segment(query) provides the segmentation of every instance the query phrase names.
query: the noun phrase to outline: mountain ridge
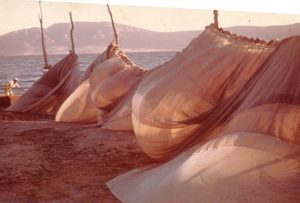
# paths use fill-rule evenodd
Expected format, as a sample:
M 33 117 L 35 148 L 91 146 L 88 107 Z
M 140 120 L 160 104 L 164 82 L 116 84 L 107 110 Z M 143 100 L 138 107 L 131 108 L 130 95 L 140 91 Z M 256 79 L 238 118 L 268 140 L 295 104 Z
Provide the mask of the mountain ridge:
M 182 31 L 172 32 L 159 32 L 117 23 L 116 25 L 119 36 L 120 45 L 124 51 L 178 51 L 187 46 L 190 41 L 201 33 L 201 30 Z M 113 32 L 110 22 L 80 22 L 74 22 L 75 27 L 74 31 L 75 51 L 80 54 L 87 53 L 101 53 L 113 39 Z M 33 55 L 42 55 L 40 28 L 36 27 L 18 30 L 10 32 L 0 36 L 0 56 Z M 295 35 L 300 35 L 300 23 L 295 24 L 268 26 L 264 27 L 254 26 L 236 26 L 225 28 L 224 29 L 240 35 L 245 35 L 249 37 L 259 37 L 268 40 L 275 38 L 280 39 Z M 49 55 L 62 54 L 67 53 L 71 46 L 69 34 L 70 32 L 70 23 L 56 23 L 44 29 L 47 52 Z

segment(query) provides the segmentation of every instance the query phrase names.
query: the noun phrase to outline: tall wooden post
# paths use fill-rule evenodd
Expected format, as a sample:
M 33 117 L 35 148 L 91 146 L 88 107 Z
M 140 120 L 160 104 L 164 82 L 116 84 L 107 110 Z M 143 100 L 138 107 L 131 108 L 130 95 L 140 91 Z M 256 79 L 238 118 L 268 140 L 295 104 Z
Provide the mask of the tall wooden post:
M 70 34 L 71 40 L 72 50 L 74 54 L 75 52 L 75 48 L 74 41 L 73 37 L 74 25 L 72 17 L 72 12 L 69 12 L 70 19 L 71 23 L 71 27 Z
M 110 15 L 111 20 L 114 33 L 115 39 L 116 44 L 119 44 L 118 35 L 116 30 L 115 25 L 111 11 L 109 6 L 107 3 L 107 7 Z
M 39 5 L 40 11 L 39 17 L 41 32 L 42 46 L 44 61 L 45 65 L 43 69 L 46 70 L 50 68 L 50 65 L 48 63 L 48 59 L 46 49 L 44 34 L 43 25 L 43 17 L 42 12 L 41 1 L 39 1 Z
M 219 28 L 218 17 L 218 10 L 214 10 L 213 12 L 214 16 L 214 23 L 215 27 Z

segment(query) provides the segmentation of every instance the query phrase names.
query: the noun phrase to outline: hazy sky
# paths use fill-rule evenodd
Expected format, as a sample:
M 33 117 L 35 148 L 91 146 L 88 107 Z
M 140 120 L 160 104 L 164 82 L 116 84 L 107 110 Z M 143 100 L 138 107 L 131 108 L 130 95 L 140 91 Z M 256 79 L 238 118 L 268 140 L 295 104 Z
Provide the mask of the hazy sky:
M 117 22 L 157 31 L 200 30 L 213 21 L 212 10 L 188 9 L 161 8 L 130 6 L 121 6 L 111 5 L 111 9 L 113 13 L 114 19 Z M 44 22 L 44 28 L 56 23 L 65 22 L 69 22 L 68 12 L 72 11 L 74 21 L 110 21 L 109 16 L 105 5 L 95 4 L 44 2 L 42 2 Z M 4 34 L 8 32 L 20 29 L 39 26 L 38 15 L 39 10 L 38 3 L 31 0 L 0 0 L 0 35 Z M 239 25 L 251 25 L 260 26 L 286 24 L 300 23 L 300 15 L 274 14 L 270 14 L 243 12 L 239 12 L 219 11 L 219 24 L 223 27 Z

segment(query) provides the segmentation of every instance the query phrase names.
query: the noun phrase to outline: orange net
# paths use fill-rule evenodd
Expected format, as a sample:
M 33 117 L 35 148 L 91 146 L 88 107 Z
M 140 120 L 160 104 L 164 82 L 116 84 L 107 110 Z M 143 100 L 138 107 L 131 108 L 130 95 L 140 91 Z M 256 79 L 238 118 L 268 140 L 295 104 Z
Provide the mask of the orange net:
M 133 125 L 136 136 L 141 146 L 148 155 L 156 159 L 163 159 L 167 157 L 189 137 L 200 129 L 205 128 L 202 123 L 185 123 L 185 122 L 214 109 L 218 104 L 238 93 L 248 81 L 255 73 L 269 55 L 275 48 L 276 44 L 261 42 L 256 42 L 241 38 L 213 27 L 209 26 L 200 36 L 192 41 L 190 45 L 174 58 L 165 64 L 159 67 L 145 78 L 139 86 L 133 98 Z
M 65 57 L 60 61 L 56 64 L 45 74 L 26 91 L 18 100 L 18 101 L 5 110 L 7 111 L 22 112 L 26 112 L 44 114 L 48 114 L 55 115 L 57 111 L 61 105 L 68 97 L 74 90 L 77 86 L 80 78 L 80 74 L 77 55 L 71 53 Z
M 103 54 L 102 54 L 89 66 L 84 75 L 81 84 L 64 103 L 56 115 L 56 121 L 61 122 L 78 122 L 83 123 L 99 121 L 97 123 L 107 129 L 115 129 L 117 125 L 119 130 L 128 130 L 132 131 L 131 112 L 131 108 L 127 108 L 129 103 L 124 100 L 129 100 L 128 95 L 132 95 L 133 91 L 147 70 L 141 68 L 135 65 L 131 61 L 116 44 L 112 43 Z M 122 109 L 123 104 L 126 104 L 126 110 Z M 105 125 L 108 120 L 109 124 Z M 113 120 L 109 118 L 113 116 Z
M 167 161 L 163 163 L 133 170 L 106 183 L 114 195 L 123 202 L 198 202 L 299 202 L 300 198 L 300 59 L 300 36 L 289 38 L 275 45 L 255 44 L 251 42 L 234 39 L 230 41 L 215 30 L 209 28 L 181 54 L 168 63 L 162 66 L 146 78 L 139 87 L 133 99 L 133 123 L 137 138 L 141 146 L 148 155 L 156 159 Z M 183 57 L 190 49 L 190 56 Z M 198 49 L 192 47 L 198 42 Z

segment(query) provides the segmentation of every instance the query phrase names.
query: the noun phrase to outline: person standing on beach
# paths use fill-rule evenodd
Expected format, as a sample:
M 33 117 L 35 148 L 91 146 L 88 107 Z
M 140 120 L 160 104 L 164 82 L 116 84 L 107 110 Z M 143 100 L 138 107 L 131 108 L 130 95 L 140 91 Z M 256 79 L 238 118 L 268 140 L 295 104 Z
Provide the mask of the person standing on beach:
M 14 79 L 6 83 L 4 89 L 6 97 L 7 96 L 13 96 L 13 92 L 12 89 L 16 87 L 19 88 L 20 88 L 20 85 L 18 84 L 19 80 L 18 78 L 14 78 Z

